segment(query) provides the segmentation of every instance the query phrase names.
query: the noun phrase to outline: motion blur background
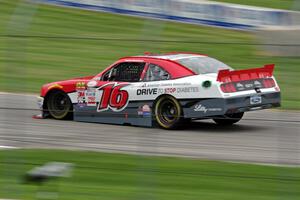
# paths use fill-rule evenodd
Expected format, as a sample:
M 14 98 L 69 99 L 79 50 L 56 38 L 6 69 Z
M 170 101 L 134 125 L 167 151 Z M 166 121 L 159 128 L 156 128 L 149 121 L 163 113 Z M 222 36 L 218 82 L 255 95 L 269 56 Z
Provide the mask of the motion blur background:
M 300 61 L 300 0 L 222 0 L 218 1 L 184 0 L 6 0 L 0 0 L 0 70 L 1 112 L 0 165 L 0 198 L 27 199 L 143 199 L 296 199 L 300 199 L 299 140 L 299 125 L 300 93 L 299 89 Z M 148 129 L 133 127 L 123 127 L 119 130 L 107 125 L 80 125 L 84 130 L 73 135 L 68 135 L 66 130 L 77 126 L 71 122 L 33 122 L 29 115 L 38 112 L 31 94 L 38 95 L 40 88 L 44 83 L 76 77 L 95 75 L 120 57 L 143 54 L 145 52 L 163 53 L 175 51 L 203 53 L 220 60 L 236 69 L 260 67 L 266 64 L 275 63 L 275 76 L 281 88 L 282 96 L 282 109 L 260 120 L 260 126 L 264 125 L 264 120 L 272 120 L 273 130 L 252 129 L 252 140 L 268 142 L 273 137 L 272 148 L 266 151 L 275 151 L 279 161 L 269 160 L 273 164 L 292 164 L 294 167 L 280 167 L 249 164 L 237 164 L 215 161 L 206 161 L 194 159 L 159 157 L 104 153 L 94 153 L 101 150 L 90 144 L 72 146 L 72 141 L 91 136 L 90 143 L 104 141 L 108 144 L 115 143 L 114 139 L 107 139 L 110 132 L 115 138 L 133 135 L 135 145 L 130 153 L 137 154 L 139 148 L 150 148 L 153 153 L 161 138 Z M 39 186 L 24 184 L 22 178 L 26 171 L 50 161 L 69 162 L 75 164 L 72 177 L 51 184 L 57 189 L 49 189 L 54 195 L 41 194 Z M 226 137 L 234 142 L 235 136 L 230 133 L 239 134 L 251 130 L 251 126 L 240 126 L 227 131 L 214 126 L 215 130 L 205 128 L 210 124 L 202 124 L 187 136 L 195 137 L 195 141 L 200 143 L 203 136 L 194 134 L 205 129 L 208 142 L 217 141 L 216 147 L 222 151 L 223 142 Z M 222 160 L 256 162 L 264 163 L 264 158 L 250 160 L 227 158 L 220 156 L 212 160 Z M 164 130 L 163 135 L 170 138 L 175 137 L 180 141 L 185 133 L 171 133 Z M 285 140 L 281 124 L 291 127 L 291 137 Z M 265 154 L 265 146 L 253 147 L 256 154 Z M 58 149 L 71 149 L 74 151 L 54 150 L 56 144 Z M 260 137 L 260 131 L 266 131 L 264 137 Z M 8 149 L 22 146 L 28 149 Z M 242 154 L 246 149 L 241 148 L 238 153 Z M 296 160 L 283 160 L 289 156 Z M 243 137 L 243 143 L 247 143 L 247 137 Z M 221 136 L 211 135 L 217 131 Z M 50 145 L 46 142 L 51 140 L 55 141 Z M 211 156 L 202 155 L 206 160 Z M 252 122 L 253 127 L 259 123 Z M 39 128 L 35 135 L 31 134 Z M 45 149 L 36 150 L 31 147 Z M 127 133 L 122 135 L 122 129 Z M 41 189 L 48 191 L 47 187 Z M 66 146 L 65 140 L 69 140 Z

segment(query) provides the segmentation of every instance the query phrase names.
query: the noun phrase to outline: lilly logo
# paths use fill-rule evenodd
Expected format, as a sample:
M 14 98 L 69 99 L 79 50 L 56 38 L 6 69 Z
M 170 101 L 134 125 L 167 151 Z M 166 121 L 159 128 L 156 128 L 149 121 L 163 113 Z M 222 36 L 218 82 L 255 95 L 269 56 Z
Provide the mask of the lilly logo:
M 204 106 L 200 105 L 202 104 L 197 104 L 196 106 L 195 104 L 194 111 L 197 112 L 202 112 L 206 113 L 208 109 Z

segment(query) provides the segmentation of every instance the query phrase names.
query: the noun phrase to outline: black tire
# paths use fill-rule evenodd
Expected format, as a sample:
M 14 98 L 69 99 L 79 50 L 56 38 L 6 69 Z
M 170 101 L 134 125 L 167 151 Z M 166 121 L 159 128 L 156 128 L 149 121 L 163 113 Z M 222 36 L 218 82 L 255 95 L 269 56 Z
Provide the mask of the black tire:
M 154 108 L 154 116 L 155 120 L 160 127 L 166 129 L 173 129 L 178 128 L 181 124 L 183 117 L 183 112 L 180 104 L 174 97 L 167 95 L 160 97 L 156 102 Z
M 70 99 L 66 93 L 62 91 L 58 90 L 57 90 L 50 93 L 47 99 L 47 108 L 50 115 L 55 119 L 70 119 L 73 117 L 73 113 L 72 112 L 73 108 L 72 103 Z
M 240 113 L 226 114 L 226 115 L 218 117 L 219 118 L 215 118 L 213 119 L 218 125 L 229 126 L 227 125 L 232 125 L 240 121 L 242 118 L 244 114 L 244 112 L 242 112 Z

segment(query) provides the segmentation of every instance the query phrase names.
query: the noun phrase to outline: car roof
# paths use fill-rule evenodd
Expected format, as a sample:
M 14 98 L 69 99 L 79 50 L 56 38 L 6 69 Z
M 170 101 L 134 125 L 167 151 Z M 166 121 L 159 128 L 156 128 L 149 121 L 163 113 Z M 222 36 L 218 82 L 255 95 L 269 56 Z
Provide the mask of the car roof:
M 159 59 L 170 60 L 175 61 L 180 59 L 196 57 L 207 57 L 207 55 L 192 53 L 173 53 L 159 54 L 155 54 L 145 53 L 145 55 L 134 56 L 128 57 L 126 58 L 146 58 Z
M 185 58 L 196 57 L 208 57 L 205 55 L 193 53 L 183 53 L 179 52 L 173 53 L 174 52 L 170 53 L 162 54 L 157 54 L 145 53 L 145 55 L 132 56 L 120 58 L 117 62 L 151 62 L 152 64 L 156 64 L 162 66 L 165 70 L 169 72 L 173 78 L 177 78 L 184 77 L 192 75 L 196 75 L 196 73 L 190 69 L 185 66 L 181 65 L 177 60 Z M 115 62 L 113 65 L 116 64 Z

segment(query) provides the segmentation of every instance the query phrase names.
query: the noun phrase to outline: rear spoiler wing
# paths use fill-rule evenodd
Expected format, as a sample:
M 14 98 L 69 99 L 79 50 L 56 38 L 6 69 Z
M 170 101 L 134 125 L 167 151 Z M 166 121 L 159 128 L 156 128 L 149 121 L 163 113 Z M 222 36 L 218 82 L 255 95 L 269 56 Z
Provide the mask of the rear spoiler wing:
M 263 67 L 259 68 L 255 68 L 242 70 L 238 70 L 230 71 L 229 69 L 221 70 L 219 72 L 217 77 L 217 81 L 226 83 L 229 82 L 233 82 L 249 80 L 257 79 L 262 78 L 272 77 L 275 65 L 276 64 L 268 64 Z

